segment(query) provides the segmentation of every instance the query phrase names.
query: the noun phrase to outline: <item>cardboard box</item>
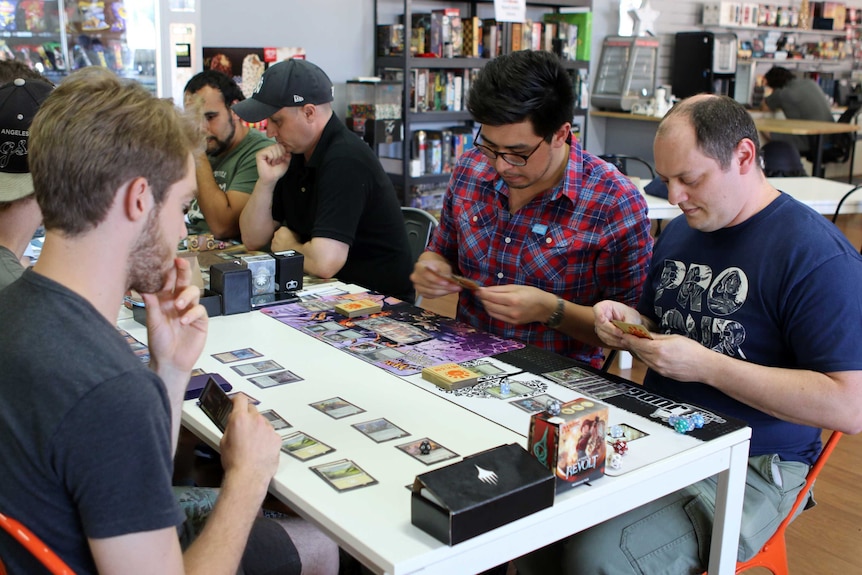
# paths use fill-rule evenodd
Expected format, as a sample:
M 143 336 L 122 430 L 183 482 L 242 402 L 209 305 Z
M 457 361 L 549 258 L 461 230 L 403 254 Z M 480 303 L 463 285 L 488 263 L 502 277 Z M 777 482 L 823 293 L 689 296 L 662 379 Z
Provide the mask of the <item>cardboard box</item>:
M 607 452 L 606 432 L 608 425 L 608 406 L 591 399 L 579 398 L 562 405 L 559 415 L 552 415 L 546 411 L 534 414 L 531 418 L 530 430 L 528 438 L 528 449 L 542 465 L 555 474 L 557 492 L 563 491 L 604 475 L 604 468 Z
M 702 24 L 708 26 L 730 26 L 741 25 L 743 12 L 741 2 L 732 2 L 722 1 L 703 4 Z
M 446 544 L 453 545 L 553 505 L 554 495 L 554 476 L 518 444 L 507 444 L 465 458 L 461 461 L 417 476 L 413 486 L 411 501 L 411 519 L 412 523 Z

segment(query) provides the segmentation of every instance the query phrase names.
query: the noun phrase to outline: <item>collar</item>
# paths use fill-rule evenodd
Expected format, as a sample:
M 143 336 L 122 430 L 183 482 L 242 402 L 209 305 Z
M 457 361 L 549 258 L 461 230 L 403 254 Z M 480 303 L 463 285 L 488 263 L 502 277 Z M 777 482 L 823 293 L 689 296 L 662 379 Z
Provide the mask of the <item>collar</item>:
M 347 129 L 345 125 L 338 119 L 334 111 L 322 132 L 321 136 L 310 159 L 304 165 L 309 168 L 316 168 L 321 163 L 324 156 L 330 145 L 336 136 L 342 131 Z

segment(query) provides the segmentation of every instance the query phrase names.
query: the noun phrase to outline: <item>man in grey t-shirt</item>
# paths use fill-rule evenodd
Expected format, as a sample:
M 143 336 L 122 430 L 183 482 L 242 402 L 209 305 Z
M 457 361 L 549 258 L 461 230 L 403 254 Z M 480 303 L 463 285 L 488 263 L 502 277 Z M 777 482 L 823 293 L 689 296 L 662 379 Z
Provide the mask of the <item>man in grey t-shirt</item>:
M 764 103 L 766 108 L 772 110 L 781 110 L 787 119 L 794 119 L 833 122 L 830 103 L 827 97 L 818 84 L 809 78 L 801 78 L 796 76 L 789 70 L 775 65 L 764 76 L 768 88 L 772 88 L 772 93 L 765 98 Z M 809 137 L 780 134 L 769 134 L 769 140 L 774 141 L 779 140 L 788 141 L 794 144 L 802 155 L 813 148 Z

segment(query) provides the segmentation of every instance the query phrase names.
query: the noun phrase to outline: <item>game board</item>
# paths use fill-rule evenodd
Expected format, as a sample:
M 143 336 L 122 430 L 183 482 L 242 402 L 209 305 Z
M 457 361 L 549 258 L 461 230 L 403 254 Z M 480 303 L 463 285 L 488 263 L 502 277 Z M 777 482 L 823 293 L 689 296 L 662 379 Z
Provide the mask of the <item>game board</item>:
M 421 372 L 423 367 L 450 361 L 459 362 L 472 360 L 522 348 L 523 344 L 480 331 L 464 323 L 426 311 L 396 299 L 372 293 L 355 294 L 323 297 L 264 309 L 262 313 L 399 376 L 407 376 Z M 334 311 L 334 305 L 346 299 L 373 299 L 382 303 L 382 312 L 354 318 L 347 318 Z

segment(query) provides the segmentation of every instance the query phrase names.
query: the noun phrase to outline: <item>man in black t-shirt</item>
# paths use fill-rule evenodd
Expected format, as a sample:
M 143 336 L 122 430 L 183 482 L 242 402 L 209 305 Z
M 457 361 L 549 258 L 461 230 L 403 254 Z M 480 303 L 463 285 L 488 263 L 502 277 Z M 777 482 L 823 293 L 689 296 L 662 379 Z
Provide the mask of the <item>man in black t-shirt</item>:
M 304 60 L 287 60 L 268 68 L 251 98 L 234 105 L 232 109 L 245 121 L 256 123 L 268 118 L 267 135 L 276 139 L 276 144 L 259 152 L 257 156 L 259 179 L 240 219 L 243 244 L 249 249 L 259 249 L 270 243 L 272 251 L 295 250 L 305 255 L 305 273 L 325 278 L 333 277 L 412 302 L 414 290 L 409 279 L 412 263 L 404 222 L 393 186 L 371 148 L 345 127 L 332 111 L 333 87 L 328 77 L 320 68 Z

